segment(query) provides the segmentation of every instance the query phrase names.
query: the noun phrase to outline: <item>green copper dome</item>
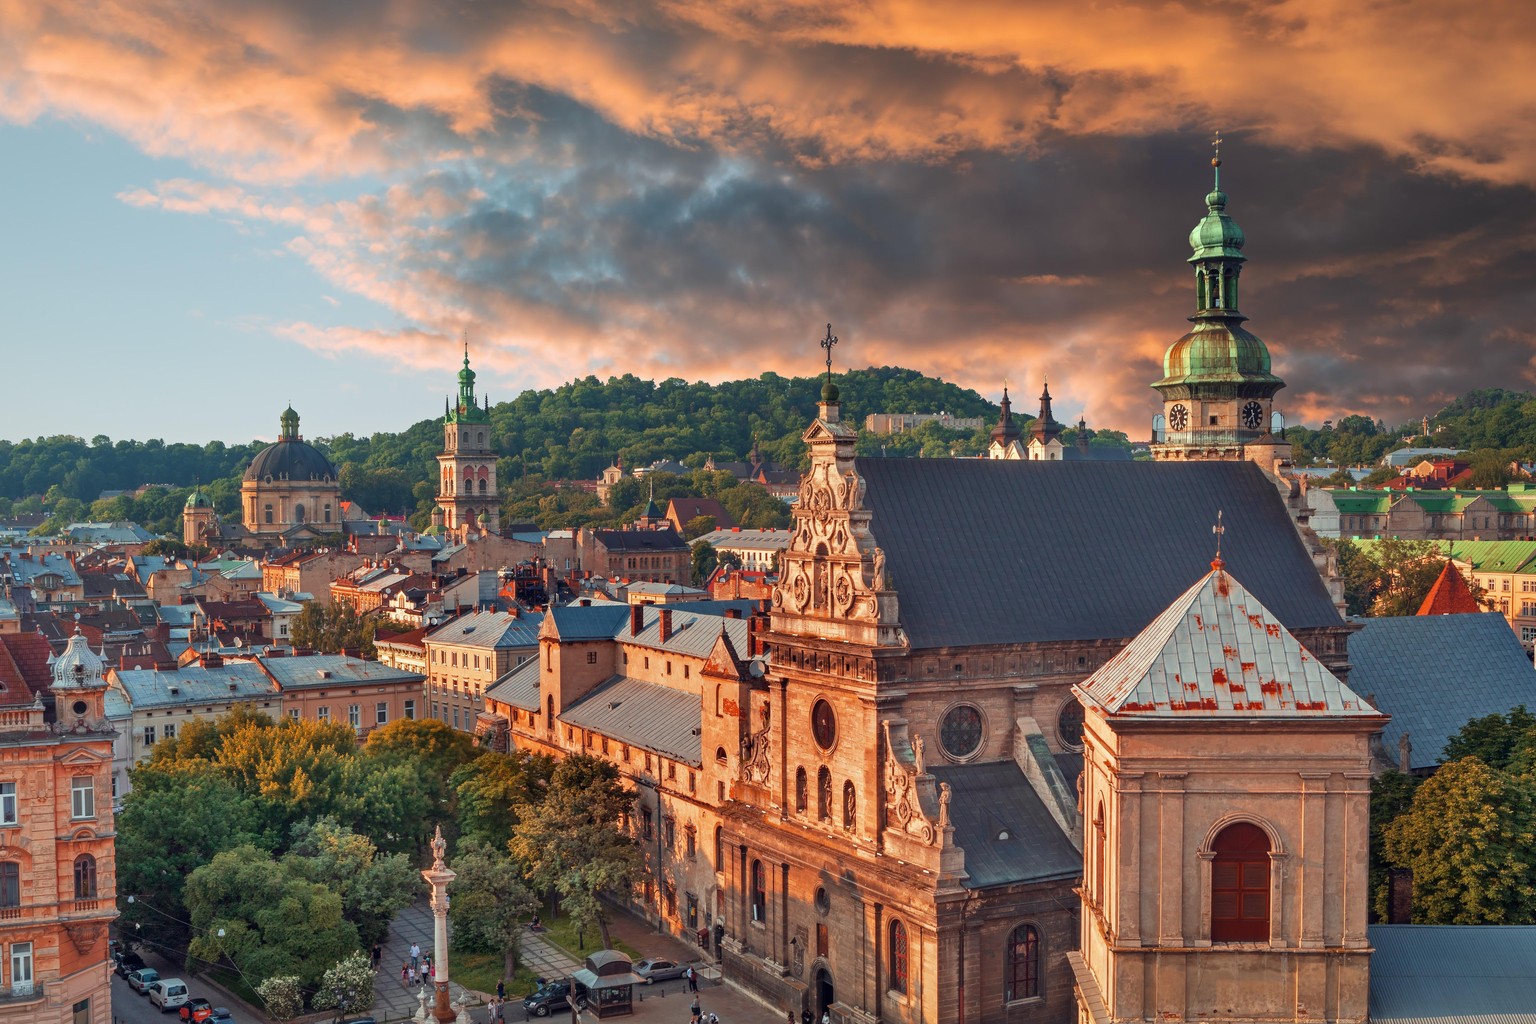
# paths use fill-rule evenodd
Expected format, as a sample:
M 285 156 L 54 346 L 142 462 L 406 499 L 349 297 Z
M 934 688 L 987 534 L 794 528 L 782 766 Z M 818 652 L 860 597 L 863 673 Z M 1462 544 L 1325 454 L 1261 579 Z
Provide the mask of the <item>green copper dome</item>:
M 1165 353 L 1163 378 L 1152 386 L 1188 383 L 1281 383 L 1272 373 L 1270 355 L 1263 341 L 1236 323 L 1217 320 L 1197 320 L 1194 329 L 1175 342 Z
M 193 509 L 212 508 L 213 504 L 210 498 L 199 489 L 195 489 L 188 497 L 184 505 L 184 509 Z
M 1240 261 L 1245 259 L 1241 251 L 1245 243 L 1245 237 L 1243 231 L 1225 210 L 1228 196 L 1218 188 L 1206 196 L 1208 211 L 1188 236 L 1193 253 L 1188 262 L 1195 262 L 1206 259 L 1221 258 Z

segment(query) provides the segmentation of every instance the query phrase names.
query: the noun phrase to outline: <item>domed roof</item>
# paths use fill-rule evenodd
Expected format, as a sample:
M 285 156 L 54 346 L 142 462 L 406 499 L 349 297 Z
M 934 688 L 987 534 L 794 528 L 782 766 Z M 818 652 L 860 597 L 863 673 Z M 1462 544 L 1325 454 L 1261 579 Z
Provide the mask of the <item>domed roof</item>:
M 304 441 L 299 433 L 299 415 L 289 406 L 281 416 L 281 433 L 278 441 L 264 449 L 253 459 L 242 478 L 249 483 L 268 479 L 279 480 L 334 482 L 337 478 L 337 470 L 322 453 Z
M 91 650 L 77 625 L 75 632 L 70 638 L 63 652 L 51 661 L 52 690 L 99 688 L 104 687 L 103 675 L 105 663 L 103 658 Z
M 1271 372 L 1270 354 L 1261 339 L 1232 322 L 1212 319 L 1196 321 L 1196 327 L 1168 348 L 1164 361 L 1164 378 L 1152 386 L 1192 382 L 1280 382 Z
M 188 497 L 184 505 L 185 509 L 213 508 L 213 504 L 210 498 L 203 492 L 199 489 L 195 489 Z

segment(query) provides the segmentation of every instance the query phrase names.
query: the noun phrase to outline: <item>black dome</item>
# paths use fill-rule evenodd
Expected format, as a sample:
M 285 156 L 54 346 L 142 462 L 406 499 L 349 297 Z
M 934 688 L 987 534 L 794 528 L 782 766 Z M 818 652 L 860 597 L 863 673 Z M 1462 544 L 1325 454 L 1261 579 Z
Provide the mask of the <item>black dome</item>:
M 245 482 L 262 481 L 269 477 L 275 480 L 318 481 L 334 482 L 337 478 L 336 470 L 326 457 L 318 450 L 304 441 L 284 439 L 269 446 L 256 455 L 244 475 Z

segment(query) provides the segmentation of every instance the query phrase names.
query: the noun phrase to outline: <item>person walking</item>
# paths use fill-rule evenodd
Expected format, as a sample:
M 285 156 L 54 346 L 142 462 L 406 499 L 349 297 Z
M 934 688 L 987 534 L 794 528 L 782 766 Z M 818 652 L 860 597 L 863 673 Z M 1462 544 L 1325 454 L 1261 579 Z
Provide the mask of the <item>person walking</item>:
M 408 965 L 409 975 L 408 973 L 409 985 L 414 986 L 417 982 L 417 971 L 415 965 Z
M 498 980 L 496 988 L 496 995 L 498 1000 L 505 1001 L 505 981 L 504 980 Z
M 413 942 L 410 947 L 409 952 L 411 964 L 413 968 L 419 967 L 421 960 L 421 950 L 418 943 Z
M 700 1001 L 696 993 L 691 1001 L 691 1012 L 694 1020 L 698 1021 L 701 1015 Z
M 375 943 L 372 949 L 372 963 L 373 969 L 376 973 L 381 966 L 382 954 L 382 948 L 380 944 Z
M 401 982 L 403 986 L 408 984 L 408 973 L 410 969 L 410 965 L 406 962 L 402 962 L 401 971 L 400 969 Z

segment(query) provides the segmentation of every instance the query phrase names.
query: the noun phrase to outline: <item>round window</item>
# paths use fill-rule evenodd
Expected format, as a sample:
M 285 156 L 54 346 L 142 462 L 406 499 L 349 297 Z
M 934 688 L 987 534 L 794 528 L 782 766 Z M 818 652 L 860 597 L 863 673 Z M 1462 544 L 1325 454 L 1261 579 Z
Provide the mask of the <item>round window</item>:
M 814 896 L 814 904 L 817 912 L 823 915 L 827 914 L 830 909 L 830 898 L 827 890 L 823 887 L 818 887 Z
M 1081 748 L 1083 741 L 1084 712 L 1077 699 L 1073 698 L 1066 701 L 1059 711 L 1057 723 L 1058 737 L 1064 746 L 1075 749 Z
M 78 700 L 73 703 L 72 707 L 73 711 L 76 716 L 84 716 L 89 709 L 89 705 L 84 700 Z
M 953 707 L 943 717 L 940 729 L 940 741 L 945 754 L 956 760 L 962 760 L 975 754 L 982 742 L 983 724 L 980 711 L 972 705 L 962 704 Z
M 811 715 L 813 736 L 820 747 L 828 749 L 834 745 L 837 733 L 835 712 L 829 702 L 824 699 L 818 699 L 813 706 Z

